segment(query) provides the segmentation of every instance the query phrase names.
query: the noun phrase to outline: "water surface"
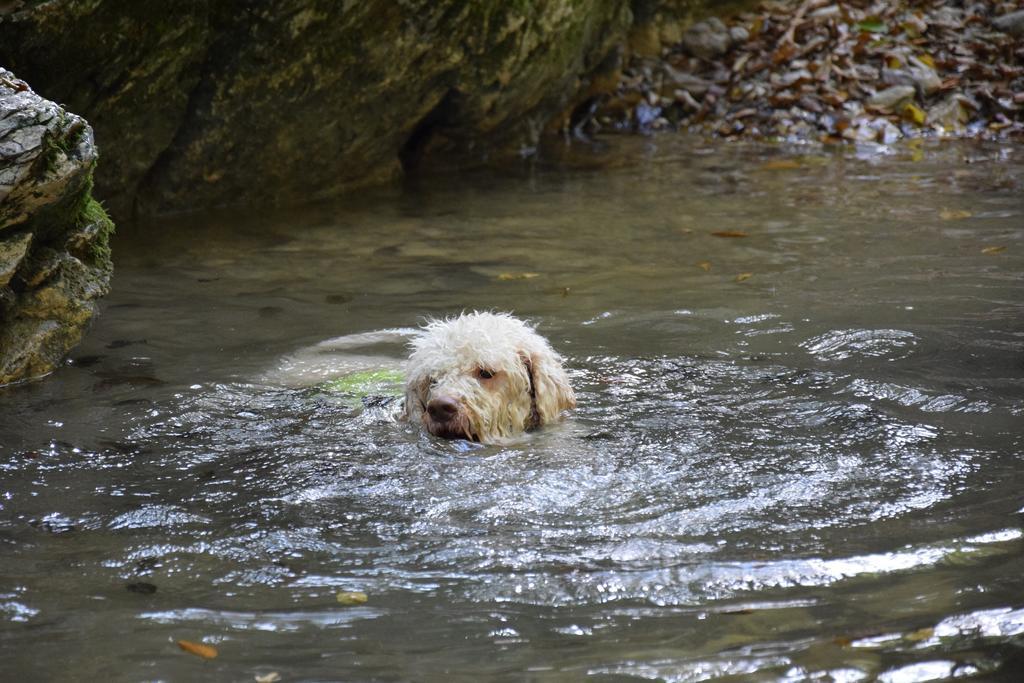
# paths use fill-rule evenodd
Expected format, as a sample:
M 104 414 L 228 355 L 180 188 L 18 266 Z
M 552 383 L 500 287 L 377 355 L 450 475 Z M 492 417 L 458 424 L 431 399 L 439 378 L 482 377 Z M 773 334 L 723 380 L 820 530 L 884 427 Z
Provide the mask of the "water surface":
M 67 366 L 45 380 L 0 390 L 0 678 L 7 680 L 250 680 L 276 671 L 283 680 L 479 681 L 927 680 L 978 676 L 1011 681 L 1024 664 L 1024 200 L 1021 150 L 967 144 L 827 152 L 658 138 L 621 140 L 608 151 L 573 151 L 568 164 L 534 165 L 512 173 L 440 175 L 328 205 L 278 212 L 227 212 L 123 228 L 114 242 L 118 273 L 102 314 Z M 567 358 L 580 405 L 567 421 L 504 447 L 476 447 L 434 439 L 313 387 L 284 386 L 267 378 L 287 355 L 333 336 L 416 325 L 424 317 L 477 308 L 511 310 L 532 320 Z M 180 638 L 215 645 L 220 656 L 207 662 L 177 649 Z M 365 605 L 339 605 L 338 591 L 365 591 Z M 385 345 L 369 351 L 397 357 L 403 349 Z

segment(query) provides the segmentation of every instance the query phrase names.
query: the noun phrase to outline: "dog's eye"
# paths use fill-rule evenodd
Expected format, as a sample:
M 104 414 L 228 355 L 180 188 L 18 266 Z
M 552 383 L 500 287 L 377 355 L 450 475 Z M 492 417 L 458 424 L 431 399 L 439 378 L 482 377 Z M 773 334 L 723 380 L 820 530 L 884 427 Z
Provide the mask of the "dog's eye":
M 490 379 L 494 377 L 494 373 L 485 369 L 481 368 L 477 370 L 477 375 L 479 379 L 486 380 Z

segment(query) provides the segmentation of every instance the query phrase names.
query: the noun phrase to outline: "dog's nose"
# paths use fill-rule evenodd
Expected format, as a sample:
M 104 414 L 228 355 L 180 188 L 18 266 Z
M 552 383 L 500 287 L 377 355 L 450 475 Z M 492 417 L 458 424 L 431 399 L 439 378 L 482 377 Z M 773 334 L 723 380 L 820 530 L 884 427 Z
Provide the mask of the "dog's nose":
M 447 396 L 440 396 L 429 401 L 427 407 L 427 411 L 432 419 L 437 422 L 446 422 L 452 419 L 458 413 L 459 405 L 455 399 Z

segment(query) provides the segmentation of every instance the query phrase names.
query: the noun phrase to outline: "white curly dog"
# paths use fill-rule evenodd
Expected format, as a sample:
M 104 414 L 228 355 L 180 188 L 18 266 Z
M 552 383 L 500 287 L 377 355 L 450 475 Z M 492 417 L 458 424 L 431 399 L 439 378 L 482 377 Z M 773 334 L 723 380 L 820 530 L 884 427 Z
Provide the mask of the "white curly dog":
M 563 411 L 575 407 L 576 400 L 559 356 L 545 339 L 526 323 L 506 313 L 473 312 L 446 319 L 430 320 L 410 342 L 411 354 L 406 364 L 405 414 L 410 421 L 418 421 L 433 435 L 449 439 L 463 439 L 489 444 L 500 443 L 515 435 L 559 420 Z
M 376 409 L 365 414 L 364 419 L 403 418 L 423 425 L 431 435 L 497 445 L 518 434 L 559 420 L 562 412 L 577 405 L 560 357 L 532 326 L 506 313 L 472 312 L 450 318 L 429 320 L 421 329 L 399 328 L 353 334 L 330 339 L 300 350 L 284 358 L 278 367 L 265 373 L 264 381 L 298 388 L 319 385 L 337 378 L 384 370 L 397 375 L 402 361 L 389 353 L 374 353 L 374 349 L 390 349 L 407 341 L 411 352 L 404 365 L 404 400 L 379 404 Z

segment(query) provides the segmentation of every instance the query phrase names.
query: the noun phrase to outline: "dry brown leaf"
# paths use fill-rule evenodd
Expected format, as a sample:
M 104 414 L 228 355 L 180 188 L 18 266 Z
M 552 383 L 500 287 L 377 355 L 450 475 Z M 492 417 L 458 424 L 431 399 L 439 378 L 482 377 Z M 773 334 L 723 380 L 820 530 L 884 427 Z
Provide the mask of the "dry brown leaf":
M 999 245 L 1001 246 L 992 246 L 986 247 L 981 250 L 981 253 L 986 254 L 997 254 L 1002 252 L 1006 250 L 1005 246 Z
M 940 212 L 940 218 L 947 221 L 956 220 L 960 220 L 972 217 L 972 213 L 968 211 L 943 208 Z
M 711 270 L 712 266 L 711 262 L 706 260 L 696 262 L 696 266 L 707 272 Z
M 336 598 L 338 603 L 345 605 L 356 605 L 365 603 L 368 601 L 368 597 L 366 593 L 358 591 L 342 591 L 337 593 Z
M 778 48 L 772 55 L 772 61 L 776 66 L 784 62 L 788 62 L 789 60 L 797 50 L 796 46 L 791 43 L 786 43 Z
M 736 282 L 742 282 L 752 277 L 754 273 L 748 272 L 744 272 L 738 274 L 735 279 Z
M 206 659 L 212 659 L 218 657 L 218 650 L 211 646 L 204 644 L 186 640 L 178 640 L 177 643 L 180 649 L 193 655 Z
M 711 233 L 713 236 L 725 238 L 743 238 L 748 237 L 748 233 L 743 231 L 733 230 L 726 230 L 722 231 L 716 231 Z

